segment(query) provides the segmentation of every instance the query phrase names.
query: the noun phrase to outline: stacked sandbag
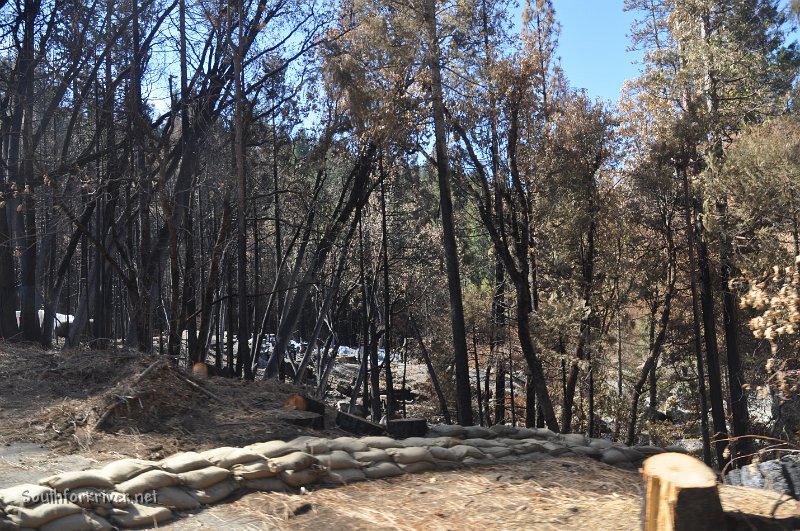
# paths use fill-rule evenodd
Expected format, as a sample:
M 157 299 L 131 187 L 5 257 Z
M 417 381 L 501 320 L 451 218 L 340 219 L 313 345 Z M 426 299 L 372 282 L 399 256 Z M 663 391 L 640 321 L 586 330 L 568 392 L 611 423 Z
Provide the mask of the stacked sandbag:
M 430 427 L 427 437 L 412 437 L 402 440 L 384 436 L 323 438 L 304 436 L 288 441 L 266 441 L 242 447 L 223 447 L 201 452 L 182 452 L 157 462 L 138 459 L 123 459 L 107 465 L 100 470 L 62 473 L 41 480 L 39 485 L 24 485 L 0 490 L 0 529 L 13 528 L 61 529 L 65 530 L 126 528 L 157 524 L 173 517 L 175 511 L 189 511 L 224 500 L 241 488 L 262 491 L 290 491 L 317 483 L 339 485 L 370 479 L 384 479 L 408 473 L 454 469 L 471 465 L 487 465 L 523 459 L 534 460 L 557 456 L 584 456 L 622 467 L 636 467 L 643 459 L 666 450 L 651 446 L 630 447 L 603 439 L 593 439 L 580 434 L 557 434 L 545 428 L 517 428 L 499 425 L 488 428 L 477 426 L 435 425 Z

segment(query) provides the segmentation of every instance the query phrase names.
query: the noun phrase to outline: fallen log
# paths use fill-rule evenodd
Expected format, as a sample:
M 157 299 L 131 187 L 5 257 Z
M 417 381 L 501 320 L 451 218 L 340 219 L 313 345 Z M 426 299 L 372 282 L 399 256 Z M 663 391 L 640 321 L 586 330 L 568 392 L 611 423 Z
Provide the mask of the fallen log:
M 415 418 L 408 418 L 404 419 L 395 419 L 387 421 L 387 430 L 391 436 L 402 439 L 412 437 L 425 437 L 428 430 L 427 422 L 425 419 Z
M 386 433 L 384 427 L 379 424 L 374 423 L 367 420 L 345 412 L 339 411 L 336 418 L 336 425 L 344 430 L 357 435 L 382 435 Z
M 296 394 L 292 394 L 287 399 L 285 405 L 286 408 L 295 410 L 312 412 L 321 415 L 325 415 L 325 404 L 322 402 L 306 395 Z

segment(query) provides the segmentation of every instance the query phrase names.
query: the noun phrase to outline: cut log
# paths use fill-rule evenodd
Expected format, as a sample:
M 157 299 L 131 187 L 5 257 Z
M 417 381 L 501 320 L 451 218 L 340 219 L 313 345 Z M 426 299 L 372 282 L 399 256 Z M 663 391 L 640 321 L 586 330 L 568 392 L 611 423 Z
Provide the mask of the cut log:
M 374 423 L 367 420 L 345 412 L 339 411 L 336 418 L 336 424 L 344 430 L 357 435 L 382 435 L 386 433 L 384 427 L 379 424 Z
M 307 411 L 323 415 L 325 414 L 325 404 L 322 402 L 306 395 L 292 394 L 287 399 L 285 406 L 288 409 L 303 411 Z
M 387 423 L 387 430 L 391 436 L 397 438 L 420 437 L 424 437 L 428 430 L 426 419 L 412 418 L 408 418 L 406 419 L 399 419 L 389 420 Z
M 665 453 L 648 458 L 643 465 L 643 474 L 646 485 L 644 524 L 645 531 L 717 531 L 726 529 L 725 520 L 714 472 L 702 462 L 692 457 L 676 453 Z

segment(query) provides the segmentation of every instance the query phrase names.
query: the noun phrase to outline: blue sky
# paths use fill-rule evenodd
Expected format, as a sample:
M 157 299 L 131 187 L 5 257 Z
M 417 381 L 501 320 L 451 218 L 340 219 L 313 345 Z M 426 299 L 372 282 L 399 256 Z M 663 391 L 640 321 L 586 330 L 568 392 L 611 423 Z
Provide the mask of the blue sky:
M 574 88 L 585 88 L 590 96 L 616 102 L 620 95 L 620 90 L 625 80 L 635 78 L 638 74 L 640 66 L 637 62 L 641 57 L 641 52 L 628 52 L 630 28 L 637 12 L 623 12 L 623 0 L 553 0 L 556 16 L 562 25 L 558 51 L 565 74 Z M 795 31 L 789 35 L 789 40 L 800 38 L 800 33 Z
M 562 25 L 558 53 L 561 58 L 561 64 L 571 85 L 576 88 L 585 88 L 590 96 L 601 98 L 614 102 L 619 98 L 621 88 L 625 80 L 638 76 L 639 64 L 634 64 L 641 56 L 640 52 L 627 52 L 630 43 L 629 36 L 631 23 L 635 17 L 635 13 L 623 12 L 623 0 L 554 0 L 556 16 Z

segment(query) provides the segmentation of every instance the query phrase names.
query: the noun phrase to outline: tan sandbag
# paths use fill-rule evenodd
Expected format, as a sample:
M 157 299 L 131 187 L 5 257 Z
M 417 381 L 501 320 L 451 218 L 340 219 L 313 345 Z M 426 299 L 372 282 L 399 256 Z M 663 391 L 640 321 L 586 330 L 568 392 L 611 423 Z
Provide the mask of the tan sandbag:
M 491 465 L 496 464 L 494 460 L 490 458 L 481 458 L 465 457 L 462 461 L 463 465 L 474 466 Z
M 459 425 L 450 425 L 440 424 L 438 425 L 432 425 L 429 429 L 429 434 L 433 434 L 435 436 L 458 437 L 462 437 L 465 435 L 465 431 L 463 427 Z
M 351 456 L 348 452 L 340 450 L 335 450 L 328 454 L 316 456 L 320 466 L 321 466 L 329 470 L 350 469 L 357 469 L 361 468 L 362 464 Z
M 266 458 L 272 458 L 284 456 L 295 451 L 294 447 L 283 441 L 275 440 L 277 441 L 271 441 L 252 444 L 243 448 Z
M 232 465 L 231 470 L 236 480 L 250 480 L 273 477 L 277 476 L 281 469 L 269 459 L 261 459 L 263 460 L 251 463 Z
M 330 449 L 328 444 L 328 440 L 319 437 L 305 436 L 300 436 L 288 442 L 287 445 L 297 451 L 305 452 L 312 455 L 316 455 L 329 453 Z
M 493 438 L 497 435 L 486 428 L 479 426 L 464 426 L 464 437 L 467 439 L 481 438 L 482 439 L 489 439 Z
M 393 459 L 391 457 L 384 449 L 375 448 L 365 452 L 356 452 L 353 454 L 356 460 L 364 464 L 367 464 L 385 461 L 390 461 Z
M 400 469 L 405 473 L 409 473 L 409 474 L 429 471 L 436 470 L 436 464 L 433 462 L 423 461 L 420 461 L 407 464 L 399 464 Z
M 4 510 L 9 520 L 13 523 L 24 528 L 37 528 L 51 521 L 73 514 L 82 512 L 82 510 L 78 505 L 63 501 L 52 503 L 45 503 L 32 507 L 27 508 L 14 506 L 7 506 Z
M 84 487 L 115 488 L 113 483 L 102 471 L 90 470 L 85 471 L 80 471 L 66 472 L 47 477 L 40 480 L 38 484 L 48 486 L 62 493 L 66 489 L 72 489 Z
M 331 451 L 341 450 L 352 454 L 356 452 L 364 452 L 369 450 L 369 446 L 359 439 L 352 437 L 339 437 L 329 441 L 328 445 Z
M 394 463 L 390 461 L 381 461 L 364 468 L 363 471 L 366 477 L 370 479 L 380 479 L 402 475 L 403 471 Z
M 300 470 L 286 470 L 280 473 L 279 478 L 291 487 L 297 488 L 306 486 L 313 483 L 327 471 L 317 466 L 314 466 Z
M 10 505 L 21 507 L 28 507 L 43 502 L 59 500 L 58 495 L 54 489 L 43 485 L 29 484 L 22 484 L 0 490 L 0 507 Z
M 527 439 L 535 437 L 538 432 L 534 429 L 526 428 L 517 428 L 515 433 L 509 434 L 506 437 L 517 440 L 523 439 Z
M 426 446 L 429 448 L 435 446 L 445 448 L 450 448 L 450 447 L 462 444 L 463 442 L 462 440 L 457 438 L 444 436 L 439 436 L 441 437 L 426 438 L 427 442 Z
M 448 449 L 454 452 L 457 457 L 462 460 L 468 457 L 478 459 L 483 459 L 487 456 L 479 449 L 473 446 L 469 445 L 458 445 Z
M 432 464 L 434 458 L 426 448 L 420 447 L 412 447 L 408 448 L 391 448 L 386 450 L 387 452 L 397 464 L 409 464 L 424 461 L 431 462 Z
M 522 443 L 514 446 L 514 452 L 520 454 L 525 454 L 537 452 L 547 452 L 547 449 L 543 445 L 543 441 L 539 440 L 530 440 L 527 439 L 520 442 Z
M 199 453 L 202 458 L 207 460 L 214 464 L 219 460 L 219 458 L 227 454 L 237 448 L 226 446 L 207 450 Z
M 114 528 L 106 519 L 91 513 L 84 512 L 69 515 L 52 521 L 39 527 L 39 531 L 109 531 Z
M 192 489 L 188 492 L 193 496 L 202 504 L 214 504 L 228 497 L 238 489 L 238 485 L 234 480 L 230 479 L 218 483 L 204 489 Z
M 496 447 L 497 443 L 493 441 L 483 438 L 468 438 L 463 441 L 462 444 L 472 446 L 477 448 L 492 447 Z
M 291 470 L 296 471 L 300 471 L 309 467 L 318 461 L 310 454 L 303 452 L 297 451 L 290 454 L 270 460 L 279 471 Z
M 263 459 L 262 455 L 243 448 L 233 448 L 226 452 L 215 456 L 207 457 L 206 459 L 215 465 L 222 468 L 229 468 L 235 464 L 247 463 L 257 461 Z
M 269 477 L 265 478 L 243 480 L 239 482 L 240 487 L 263 492 L 286 492 L 290 490 L 289 486 L 285 484 L 282 480 L 276 477 Z
M 430 445 L 433 438 L 419 437 L 410 437 L 402 440 L 403 445 L 407 447 L 415 447 L 419 446 L 426 447 Z
M 480 449 L 487 455 L 496 458 L 502 458 L 511 455 L 514 451 L 510 448 L 497 446 L 499 447 L 486 447 Z
M 163 460 L 159 465 L 163 469 L 169 472 L 176 473 L 186 472 L 212 466 L 212 462 L 202 457 L 198 452 L 183 452 L 171 456 Z
M 349 468 L 347 469 L 328 470 L 328 474 L 322 477 L 321 481 L 325 484 L 340 485 L 344 485 L 357 482 L 364 481 L 367 479 L 365 474 L 361 468 Z
M 98 507 L 113 508 L 123 508 L 132 503 L 127 495 L 108 489 L 99 489 L 92 487 L 83 487 L 77 489 L 71 490 L 64 494 L 65 498 L 69 501 L 86 509 L 93 509 Z
M 371 448 L 387 449 L 390 448 L 402 448 L 406 446 L 403 442 L 384 436 L 369 436 L 361 438 L 362 442 Z
M 151 461 L 139 459 L 122 459 L 108 464 L 100 471 L 113 482 L 118 483 L 126 481 L 140 474 L 157 468 L 157 463 Z
M 161 470 L 151 470 L 135 477 L 129 480 L 116 485 L 116 491 L 129 495 L 133 495 L 158 489 L 164 487 L 177 485 L 179 482 L 179 475 Z
M 113 524 L 123 528 L 129 528 L 138 527 L 146 525 L 156 527 L 157 523 L 170 519 L 172 516 L 172 511 L 166 507 L 155 505 L 146 505 L 133 503 L 128 507 L 124 509 L 115 509 L 111 511 L 110 519 Z
M 498 437 L 509 437 L 517 432 L 517 428 L 509 426 L 502 424 L 495 424 L 488 429 Z
M 216 484 L 227 479 L 231 476 L 230 470 L 216 466 L 210 466 L 205 468 L 182 473 L 177 475 L 180 483 L 194 489 L 204 489 Z
M 435 460 L 439 460 L 450 461 L 456 461 L 456 462 L 461 460 L 455 452 L 448 448 L 434 447 L 427 448 Z
M 164 487 L 156 490 L 156 496 L 157 504 L 167 507 L 173 510 L 182 511 L 193 510 L 199 508 L 200 504 L 197 499 L 182 488 L 178 487 Z

